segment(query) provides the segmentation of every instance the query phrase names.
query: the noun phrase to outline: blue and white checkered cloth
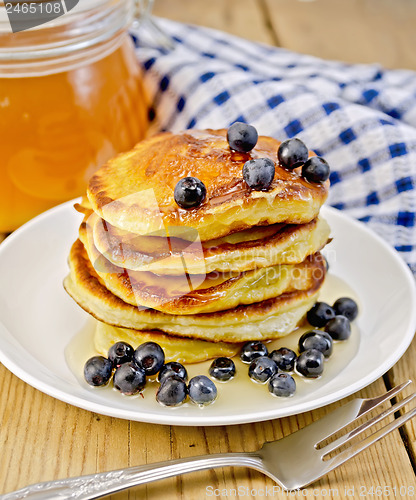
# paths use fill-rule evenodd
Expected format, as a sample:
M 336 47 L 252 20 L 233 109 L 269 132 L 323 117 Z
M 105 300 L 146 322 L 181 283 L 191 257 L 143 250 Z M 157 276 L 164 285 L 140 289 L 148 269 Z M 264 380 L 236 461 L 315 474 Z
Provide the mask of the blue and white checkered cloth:
M 189 128 L 225 128 L 235 121 L 243 121 L 255 125 L 260 134 L 273 136 L 280 140 L 297 135 L 311 149 L 326 159 L 331 167 L 329 204 L 364 222 L 399 251 L 416 275 L 416 72 L 408 70 L 386 70 L 377 65 L 347 64 L 325 60 L 251 42 L 218 31 L 157 19 L 158 25 L 175 41 L 175 47 L 171 52 L 140 43 L 140 29 L 132 34 L 137 47 L 137 56 L 145 69 L 144 78 L 152 103 L 150 113 L 157 129 L 177 131 Z

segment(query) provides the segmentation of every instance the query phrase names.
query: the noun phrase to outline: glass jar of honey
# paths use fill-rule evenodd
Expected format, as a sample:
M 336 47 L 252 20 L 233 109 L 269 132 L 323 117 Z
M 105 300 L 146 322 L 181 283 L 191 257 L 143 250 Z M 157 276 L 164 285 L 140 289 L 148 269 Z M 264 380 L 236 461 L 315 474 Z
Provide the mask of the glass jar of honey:
M 134 17 L 135 7 L 133 0 L 81 0 L 72 10 L 53 20 L 34 28 L 12 33 L 5 12 L 0 12 L 0 232 L 9 232 L 37 214 L 59 203 L 81 195 L 85 191 L 87 180 L 97 167 L 119 152 L 129 149 L 144 136 L 147 126 L 147 105 L 141 79 L 141 71 L 134 53 L 134 47 L 127 30 Z

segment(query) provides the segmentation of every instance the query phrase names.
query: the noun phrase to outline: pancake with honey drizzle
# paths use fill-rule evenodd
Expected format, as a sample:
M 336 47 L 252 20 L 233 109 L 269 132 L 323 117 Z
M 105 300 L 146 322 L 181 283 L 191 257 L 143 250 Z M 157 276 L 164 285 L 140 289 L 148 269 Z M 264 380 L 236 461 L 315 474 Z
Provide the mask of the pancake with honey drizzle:
M 131 271 L 115 266 L 99 253 L 95 247 L 90 233 L 86 229 L 86 224 L 80 226 L 80 239 L 84 246 L 96 272 L 103 282 L 107 289 L 127 303 L 135 306 L 155 309 L 165 313 L 186 315 L 213 312 L 231 309 L 239 305 L 260 302 L 285 293 L 297 290 L 305 290 L 311 287 L 316 277 L 321 271 L 322 256 L 318 253 L 310 256 L 301 263 L 294 265 L 280 265 L 243 272 L 228 272 L 224 273 L 214 272 L 204 275 L 190 275 L 185 273 L 176 276 L 160 275 L 144 271 Z
M 94 335 L 94 343 L 98 353 L 107 356 L 109 348 L 115 343 L 121 341 L 127 342 L 135 348 L 146 342 L 156 342 L 161 346 L 165 354 L 165 362 L 195 363 L 219 357 L 232 357 L 236 355 L 241 351 L 242 343 L 211 342 L 204 340 L 186 338 L 169 335 L 157 330 L 151 330 L 141 331 L 130 329 L 114 327 L 98 321 Z
M 256 226 L 218 239 L 202 242 L 198 240 L 191 242 L 180 238 L 138 235 L 117 229 L 92 212 L 87 222 L 93 234 L 94 245 L 112 264 L 134 271 L 148 271 L 158 274 L 178 275 L 187 272 L 191 274 L 209 273 L 213 271 L 244 271 L 281 264 L 296 264 L 301 262 L 308 256 L 322 249 L 328 241 L 330 229 L 326 221 L 319 217 L 308 223 L 299 225 L 274 224 L 269 226 Z
M 71 273 L 64 280 L 65 289 L 79 305 L 97 319 L 110 325 L 138 330 L 159 330 L 176 336 L 197 338 L 217 342 L 241 342 L 249 340 L 279 338 L 293 331 L 316 301 L 324 279 L 325 267 L 323 262 L 319 262 L 320 272 L 308 290 L 290 292 L 268 300 L 248 305 L 242 305 L 232 309 L 207 314 L 177 315 L 166 314 L 152 309 L 142 310 L 123 301 L 108 290 L 94 269 L 81 242 L 77 240 L 72 246 L 68 261 Z
M 260 136 L 254 149 L 248 153 L 241 153 L 230 150 L 226 137 L 226 130 L 189 130 L 179 134 L 162 133 L 138 143 L 131 151 L 119 155 L 102 166 L 90 180 L 87 194 L 93 210 L 102 218 L 116 228 L 142 235 L 165 231 L 171 236 L 185 238 L 187 229 L 192 228 L 198 232 L 201 241 L 211 240 L 258 225 L 268 225 L 278 223 L 303 224 L 315 219 L 328 193 L 329 182 L 313 184 L 302 178 L 299 168 L 292 171 L 285 170 L 277 164 L 273 182 L 268 191 L 252 191 L 243 180 L 242 169 L 245 162 L 251 159 L 266 157 L 277 163 L 277 152 L 280 142 L 270 137 Z M 205 184 L 207 191 L 206 199 L 199 207 L 186 210 L 179 207 L 174 200 L 174 189 L 178 181 L 187 176 L 197 177 Z

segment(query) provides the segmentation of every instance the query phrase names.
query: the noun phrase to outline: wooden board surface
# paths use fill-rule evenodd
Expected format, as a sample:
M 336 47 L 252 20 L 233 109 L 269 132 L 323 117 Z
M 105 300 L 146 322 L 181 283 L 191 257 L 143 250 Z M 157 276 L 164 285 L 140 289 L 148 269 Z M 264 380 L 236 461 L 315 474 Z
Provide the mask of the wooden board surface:
M 416 69 L 416 3 L 412 0 L 235 0 L 212 0 L 208 3 L 204 0 L 156 0 L 154 10 L 156 15 L 183 22 L 217 28 L 248 39 L 279 45 L 288 49 L 324 58 L 341 60 L 346 62 L 379 63 L 387 67 Z
M 217 452 L 255 450 L 265 441 L 279 438 L 302 427 L 341 403 L 336 403 L 326 408 L 289 418 L 253 424 L 217 427 L 185 427 L 152 425 L 126 421 L 98 415 L 62 403 L 30 387 L 0 365 L 0 494 L 22 487 L 30 483 L 109 470 L 174 458 Z M 409 0 L 367 0 L 357 1 L 317 0 L 310 2 L 279 0 L 156 0 L 155 13 L 162 16 L 221 29 L 250 39 L 277 44 L 296 50 L 348 61 L 379 61 L 390 66 L 416 67 L 414 47 L 409 42 L 414 36 L 413 16 L 416 6 Z M 376 498 L 372 494 L 359 495 L 379 486 L 393 493 L 390 497 L 411 498 L 412 488 L 416 488 L 415 469 L 416 423 L 409 423 L 401 433 L 397 431 L 308 489 L 303 498 Z M 130 499 L 168 500 L 218 498 L 262 498 L 274 484 L 256 471 L 226 468 L 212 471 L 199 472 L 133 489 L 110 497 L 117 500 Z M 386 388 L 410 377 L 416 379 L 416 346 L 414 342 L 409 351 L 387 375 L 359 393 L 360 397 L 369 397 L 385 392 Z M 289 498 L 276 492 L 273 498 Z M 381 31 L 385 34 L 384 41 L 380 43 Z M 216 496 L 214 489 L 223 492 Z
M 2 451 L 0 473 L 0 493 L 10 491 L 34 482 L 109 470 L 174 458 L 232 451 L 254 451 L 266 441 L 277 439 L 301 428 L 336 407 L 339 403 L 301 415 L 261 423 L 216 427 L 186 427 L 153 425 L 127 421 L 99 415 L 76 408 L 56 400 L 30 387 L 1 366 L 0 377 L 3 389 L 0 400 L 0 447 Z M 416 481 L 411 463 L 399 432 L 395 432 L 307 489 L 308 494 L 318 499 L 328 498 L 328 491 L 332 489 L 334 498 L 350 498 L 344 491 L 361 487 L 369 489 L 373 485 L 384 487 L 416 487 Z M 154 500 L 164 499 L 169 500 L 208 498 L 211 491 L 253 491 L 253 495 L 240 495 L 239 497 L 260 498 L 262 491 L 273 488 L 274 482 L 257 472 L 238 468 L 224 468 L 211 471 L 198 472 L 135 488 L 112 496 L 116 500 L 139 498 Z M 372 397 L 386 391 L 382 378 L 356 395 L 363 397 Z M 228 498 L 226 493 L 215 498 Z
M 275 35 L 265 12 L 258 0 L 209 0 L 209 2 L 198 0 L 156 0 L 153 12 L 158 16 L 186 23 L 203 25 L 204 26 L 221 30 L 252 40 L 273 44 Z
M 378 63 L 391 68 L 416 68 L 416 33 L 414 28 L 416 17 L 416 3 L 411 0 L 317 0 L 306 2 L 287 0 L 266 0 L 274 29 L 278 34 L 281 45 L 292 50 L 308 53 L 323 58 L 343 60 L 347 62 Z

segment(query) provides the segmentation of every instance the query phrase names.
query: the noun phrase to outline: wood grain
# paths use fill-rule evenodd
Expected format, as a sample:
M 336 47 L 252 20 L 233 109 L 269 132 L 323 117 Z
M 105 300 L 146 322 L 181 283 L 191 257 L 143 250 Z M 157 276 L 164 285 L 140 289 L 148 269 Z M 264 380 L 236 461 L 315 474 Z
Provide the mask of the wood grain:
M 407 351 L 399 361 L 387 374 L 386 378 L 390 386 L 393 386 L 401 381 L 409 379 L 416 383 L 416 365 L 415 361 L 416 357 L 416 339 L 414 339 Z M 415 420 L 410 420 L 402 429 L 402 437 L 407 448 L 413 464 L 416 464 L 416 424 Z
M 225 31 L 244 38 L 261 42 L 274 44 L 274 35 L 271 31 L 264 17 L 263 10 L 260 8 L 257 0 L 209 0 L 209 2 L 202 0 L 156 0 L 153 11 L 155 15 L 186 23 L 200 25 Z
M 0 447 L 2 451 L 0 473 L 0 494 L 36 482 L 109 470 L 186 456 L 233 451 L 252 451 L 258 449 L 264 441 L 278 439 L 304 426 L 336 407 L 339 403 L 297 416 L 259 423 L 233 426 L 213 427 L 187 427 L 154 425 L 127 421 L 99 415 L 70 406 L 43 394 L 27 385 L 1 366 L 0 371 L 0 383 L 3 388 L 0 398 Z M 328 494 L 314 494 L 314 490 L 338 490 L 337 498 L 348 498 L 344 491 L 362 485 L 398 486 L 403 485 L 416 487 L 416 482 L 411 463 L 398 431 L 389 436 L 309 488 L 307 493 L 317 499 L 328 498 Z M 257 472 L 236 468 L 225 468 L 211 471 L 203 471 L 142 486 L 111 496 L 116 500 L 139 498 L 151 500 L 165 499 L 170 500 L 208 498 L 209 487 L 228 492 L 234 489 L 257 490 L 257 495 L 243 495 L 248 498 L 260 498 L 261 492 L 274 487 L 273 482 Z M 359 393 L 363 397 L 370 397 L 385 392 L 384 380 L 380 379 Z M 230 498 L 224 494 L 215 498 Z
M 296 51 L 328 59 L 334 59 L 354 63 L 378 63 L 387 67 L 416 69 L 416 32 L 414 28 L 416 20 L 416 3 L 412 0 L 315 0 L 311 1 L 289 0 L 211 0 L 208 7 L 206 0 L 156 0 L 154 10 L 155 15 L 186 23 L 197 24 L 218 29 L 249 39 L 281 46 Z
M 0 494 L 25 486 L 30 483 L 109 470 L 174 458 L 210 453 L 255 450 L 265 441 L 280 438 L 308 424 L 340 404 L 336 403 L 325 408 L 283 419 L 245 425 L 214 427 L 190 427 L 164 426 L 132 422 L 99 415 L 79 409 L 49 397 L 24 383 L 0 364 Z M 251 39 L 274 44 L 280 43 L 289 48 L 327 57 L 353 61 L 379 61 L 387 65 L 415 67 L 414 18 L 416 5 L 410 0 L 348 0 L 316 0 L 310 3 L 291 0 L 203 0 L 156 0 L 155 13 L 172 19 L 214 27 Z M 344 498 L 359 497 L 359 487 L 416 487 L 414 469 L 416 450 L 416 424 L 410 422 L 402 432 L 396 431 L 337 470 L 307 489 L 305 498 Z M 135 488 L 112 496 L 114 500 L 130 499 L 165 500 L 209 499 L 207 486 L 223 491 L 216 498 L 262 498 L 265 488 L 273 488 L 273 482 L 257 472 L 238 468 L 226 468 L 190 474 Z M 385 378 L 388 386 L 410 378 L 416 379 L 416 342 Z M 383 378 L 358 393 L 362 397 L 370 397 L 385 392 L 386 388 Z M 288 498 L 288 495 L 276 494 L 273 498 Z M 244 490 L 235 496 L 232 490 Z
M 320 0 L 309 1 L 288 0 L 266 0 L 273 27 L 277 33 L 282 46 L 292 50 L 330 59 L 336 59 L 348 62 L 378 63 L 391 68 L 416 68 L 416 32 L 414 28 L 416 17 L 416 3 L 411 0 Z

